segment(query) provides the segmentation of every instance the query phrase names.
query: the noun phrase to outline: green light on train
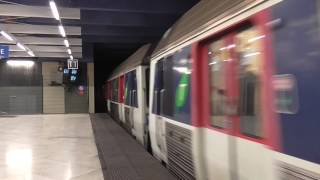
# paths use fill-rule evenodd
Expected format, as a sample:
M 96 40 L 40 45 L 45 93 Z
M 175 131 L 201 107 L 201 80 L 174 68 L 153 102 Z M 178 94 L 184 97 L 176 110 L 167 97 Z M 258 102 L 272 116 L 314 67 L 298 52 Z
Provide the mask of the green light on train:
M 189 89 L 189 80 L 190 78 L 188 74 L 182 74 L 181 79 L 180 79 L 178 87 L 176 91 L 175 105 L 177 109 L 182 108 L 185 104 L 186 103 Z

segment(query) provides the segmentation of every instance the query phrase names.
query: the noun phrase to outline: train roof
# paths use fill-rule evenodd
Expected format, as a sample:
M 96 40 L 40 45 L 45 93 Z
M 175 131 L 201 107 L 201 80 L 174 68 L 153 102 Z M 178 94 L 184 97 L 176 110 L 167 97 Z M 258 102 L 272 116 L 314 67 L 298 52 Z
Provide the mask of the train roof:
M 236 12 L 241 8 L 243 8 L 248 5 L 260 1 L 258 0 L 202 0 L 187 12 L 165 33 L 163 37 L 158 44 L 153 53 L 152 57 L 158 56 L 160 54 L 164 53 L 172 48 L 173 48 L 181 43 L 187 42 L 191 38 L 202 32 L 204 30 L 211 24 L 220 20 L 228 15 L 232 14 Z
M 128 58 L 115 69 L 112 73 L 109 79 L 117 76 L 123 72 L 129 71 L 131 69 L 137 66 L 142 65 L 146 65 L 150 63 L 150 56 L 154 47 L 152 44 L 146 44 L 142 46 Z

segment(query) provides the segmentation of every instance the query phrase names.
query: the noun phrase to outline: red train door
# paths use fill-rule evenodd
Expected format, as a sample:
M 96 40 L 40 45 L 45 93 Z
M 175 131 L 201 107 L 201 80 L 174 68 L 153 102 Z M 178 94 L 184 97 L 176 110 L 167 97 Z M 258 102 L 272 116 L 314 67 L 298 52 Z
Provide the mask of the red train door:
M 206 163 L 210 169 L 208 172 L 209 179 L 213 178 L 222 179 L 273 179 L 272 168 L 273 163 L 270 151 L 265 145 L 270 145 L 269 147 L 273 148 L 278 137 L 272 133 L 277 134 L 277 129 L 272 122 L 274 122 L 272 107 L 272 90 L 271 83 L 272 71 L 270 70 L 272 65 L 268 48 L 268 40 L 270 34 L 265 30 L 266 23 L 261 20 L 260 14 L 228 33 L 205 40 L 202 49 L 203 67 L 207 67 L 208 71 L 202 74 L 203 78 L 209 83 L 203 85 L 203 89 L 208 89 L 208 98 L 202 100 L 204 103 L 202 112 L 206 115 L 204 125 L 210 130 L 205 134 L 206 138 L 205 147 L 207 153 L 204 157 L 209 157 Z M 258 167 L 260 171 L 252 171 Z

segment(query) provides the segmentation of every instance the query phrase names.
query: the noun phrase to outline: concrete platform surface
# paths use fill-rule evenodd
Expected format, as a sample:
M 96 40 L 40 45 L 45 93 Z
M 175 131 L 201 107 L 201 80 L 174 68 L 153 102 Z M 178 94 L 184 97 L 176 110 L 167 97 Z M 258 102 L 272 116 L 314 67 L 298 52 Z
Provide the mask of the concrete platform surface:
M 94 114 L 90 115 L 101 162 L 102 167 L 105 179 L 108 180 L 177 180 L 166 168 L 161 165 L 161 163 L 152 156 L 144 149 L 142 145 L 138 144 L 124 129 L 115 122 L 106 114 Z
M 103 180 L 103 175 L 94 139 L 89 114 L 79 114 L 68 115 L 62 114 L 60 115 L 36 115 L 14 116 L 0 116 L 0 179 L 3 180 Z

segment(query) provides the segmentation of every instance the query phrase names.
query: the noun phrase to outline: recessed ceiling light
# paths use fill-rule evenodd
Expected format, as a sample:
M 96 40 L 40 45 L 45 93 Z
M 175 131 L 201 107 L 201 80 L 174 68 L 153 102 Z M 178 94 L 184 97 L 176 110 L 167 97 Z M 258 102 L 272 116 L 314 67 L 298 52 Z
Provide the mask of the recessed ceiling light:
M 66 34 L 64 29 L 62 25 L 59 25 L 59 29 L 60 33 L 62 36 L 62 37 L 66 37 Z
M 25 51 L 26 51 L 26 49 L 22 44 L 18 42 L 17 45 L 19 48 Z
M 68 47 L 69 47 L 69 43 L 67 39 L 65 39 L 64 42 L 65 46 Z
M 10 41 L 13 41 L 13 38 L 8 34 L 4 31 L 2 31 L 0 32 L 1 34 L 2 35 L 7 39 Z
M 55 2 L 53 1 L 51 1 L 49 2 L 51 10 L 53 15 L 56 20 L 60 20 L 60 18 L 58 10 Z

